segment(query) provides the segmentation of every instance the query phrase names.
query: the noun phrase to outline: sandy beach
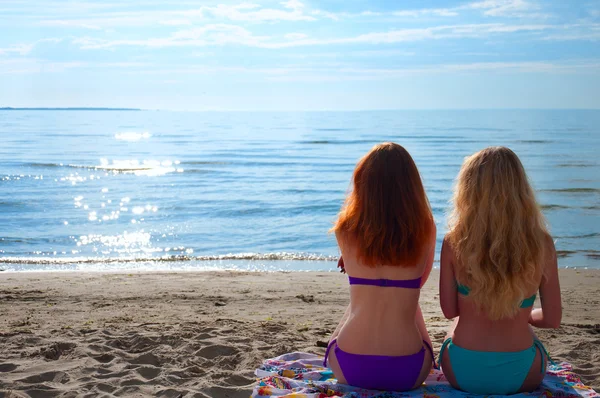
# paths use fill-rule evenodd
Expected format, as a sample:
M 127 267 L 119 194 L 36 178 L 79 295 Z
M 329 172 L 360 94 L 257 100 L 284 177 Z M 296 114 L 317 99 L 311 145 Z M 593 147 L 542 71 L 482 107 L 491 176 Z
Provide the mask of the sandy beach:
M 303 351 L 324 354 L 323 347 L 348 303 L 348 286 L 345 276 L 335 273 L 251 273 L 229 272 L 145 273 L 5 273 L 0 273 L 0 397 L 151 396 L 174 397 L 248 397 L 255 381 L 253 371 L 264 359 L 293 351 Z M 571 270 L 560 272 L 564 311 L 562 328 L 555 330 L 538 330 L 539 336 L 555 359 L 570 361 L 587 385 L 600 390 L 600 271 Z M 449 323 L 442 315 L 437 300 L 438 274 L 435 270 L 421 294 L 422 309 L 436 350 L 440 347 Z

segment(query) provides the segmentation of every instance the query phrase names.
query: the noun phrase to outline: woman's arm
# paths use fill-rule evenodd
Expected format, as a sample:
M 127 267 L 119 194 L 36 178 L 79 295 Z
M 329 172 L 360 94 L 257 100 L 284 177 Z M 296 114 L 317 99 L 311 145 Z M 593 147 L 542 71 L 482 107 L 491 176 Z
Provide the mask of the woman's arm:
M 440 276 L 439 285 L 440 303 L 444 316 L 448 319 L 452 319 L 459 316 L 458 305 L 458 295 L 456 281 L 453 268 L 453 261 L 454 255 L 451 247 L 445 236 L 442 246 L 440 261 Z
M 545 265 L 545 270 L 539 290 L 542 308 L 532 310 L 529 319 L 529 323 L 533 326 L 541 328 L 559 328 L 561 323 L 562 315 L 561 295 L 559 282 L 557 258 L 554 243 L 549 236 L 548 243 L 548 249 L 549 253 L 547 262 Z
M 426 266 L 423 273 L 421 277 L 421 287 L 423 287 L 428 279 L 432 269 L 435 254 L 436 236 L 436 227 L 434 222 L 432 221 L 433 224 L 431 241 L 431 247 L 429 251 L 427 260 L 426 261 Z

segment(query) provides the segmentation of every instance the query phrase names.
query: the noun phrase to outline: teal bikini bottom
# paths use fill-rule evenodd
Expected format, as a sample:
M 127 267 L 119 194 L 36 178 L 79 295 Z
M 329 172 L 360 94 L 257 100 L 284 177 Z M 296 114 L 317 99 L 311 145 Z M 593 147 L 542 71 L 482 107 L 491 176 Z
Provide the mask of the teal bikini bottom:
M 548 354 L 541 342 L 535 338 L 532 346 L 522 351 L 514 352 L 487 352 L 470 350 L 454 345 L 450 337 L 442 345 L 439 356 L 439 362 L 441 366 L 443 353 L 447 347 L 456 382 L 461 390 L 476 394 L 500 394 L 505 395 L 517 393 L 530 371 L 538 349 L 542 355 L 541 373 L 545 373 Z

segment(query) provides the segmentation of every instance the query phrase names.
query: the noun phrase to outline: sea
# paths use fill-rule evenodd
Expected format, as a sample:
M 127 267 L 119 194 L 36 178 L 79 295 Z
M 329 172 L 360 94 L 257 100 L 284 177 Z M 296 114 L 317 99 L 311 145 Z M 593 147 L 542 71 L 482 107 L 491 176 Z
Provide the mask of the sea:
M 379 142 L 392 141 L 401 144 L 413 155 L 422 176 L 437 224 L 437 266 L 441 241 L 447 228 L 447 219 L 454 182 L 465 156 L 493 144 L 512 148 L 523 162 L 550 227 L 559 255 L 559 267 L 600 269 L 600 110 L 492 110 L 313 112 L 207 112 L 48 110 L 0 110 L 0 269 L 7 271 L 155 271 L 178 270 L 335 271 L 339 252 L 333 235 L 328 232 L 345 198 L 357 160 Z

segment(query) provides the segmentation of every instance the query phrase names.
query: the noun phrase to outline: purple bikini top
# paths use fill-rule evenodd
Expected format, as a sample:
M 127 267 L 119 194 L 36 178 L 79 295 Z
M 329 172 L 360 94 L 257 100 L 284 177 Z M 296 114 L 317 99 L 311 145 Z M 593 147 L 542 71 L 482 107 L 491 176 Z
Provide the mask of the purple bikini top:
M 421 285 L 421 277 L 415 279 L 409 280 L 400 280 L 378 279 L 370 279 L 353 277 L 349 276 L 349 281 L 350 285 L 363 285 L 383 287 L 393 287 L 413 289 L 420 289 Z M 341 268 L 341 272 L 346 273 L 342 257 L 340 257 L 338 263 L 338 267 Z
M 413 289 L 419 289 L 421 286 L 421 277 L 415 279 L 407 280 L 401 280 L 379 279 L 370 279 L 353 277 L 349 276 L 349 281 L 350 285 L 365 285 L 383 287 L 393 287 Z

